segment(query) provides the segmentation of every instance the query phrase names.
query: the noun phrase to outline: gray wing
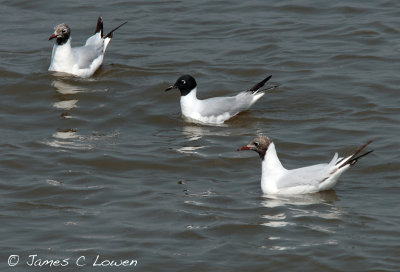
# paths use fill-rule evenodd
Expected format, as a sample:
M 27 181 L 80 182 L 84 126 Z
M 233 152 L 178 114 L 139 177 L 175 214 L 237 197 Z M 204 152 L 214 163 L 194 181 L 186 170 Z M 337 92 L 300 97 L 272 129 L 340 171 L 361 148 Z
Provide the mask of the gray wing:
M 101 49 L 90 45 L 88 46 L 84 46 L 76 48 L 74 48 L 74 56 L 78 65 L 80 69 L 84 69 L 89 68 L 93 61 L 103 54 Z
M 292 170 L 288 170 L 287 175 L 283 176 L 277 183 L 279 189 L 297 186 L 318 186 L 319 183 L 324 180 L 328 177 L 330 172 L 327 164 L 320 164 L 316 165 L 297 169 Z
M 104 46 L 104 41 L 99 34 L 95 34 L 89 38 L 84 46 L 78 47 L 73 48 L 73 53 L 76 60 L 80 69 L 84 69 L 89 68 L 93 61 L 103 54 Z
M 242 92 L 237 95 L 229 97 L 218 97 L 201 100 L 202 106 L 199 112 L 202 116 L 216 116 L 228 112 L 231 116 L 235 115 L 241 111 L 248 109 L 252 105 L 254 95 L 248 92 Z
M 338 155 L 336 152 L 332 159 L 329 163 L 318 164 L 310 166 L 295 169 L 291 170 L 288 170 L 287 175 L 283 176 L 277 183 L 279 189 L 296 186 L 317 186 L 328 178 L 336 168 L 335 164 L 338 160 Z

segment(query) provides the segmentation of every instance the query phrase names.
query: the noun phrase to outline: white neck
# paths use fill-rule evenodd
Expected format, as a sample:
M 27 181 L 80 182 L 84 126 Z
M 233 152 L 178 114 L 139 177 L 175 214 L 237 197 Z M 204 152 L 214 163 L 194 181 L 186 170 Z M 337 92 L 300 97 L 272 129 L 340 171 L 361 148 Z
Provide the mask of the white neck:
M 53 47 L 51 63 L 49 69 L 49 70 L 54 71 L 64 71 L 68 68 L 72 67 L 72 62 L 73 60 L 71 46 L 71 38 L 69 38 L 65 44 L 61 45 L 59 45 L 55 43 Z
M 197 91 L 197 87 L 191 91 L 191 92 L 184 96 L 181 96 L 180 102 L 182 114 L 185 116 L 196 119 L 196 116 L 192 116 L 195 115 L 193 114 L 198 112 L 199 102 L 196 95 Z
M 266 153 L 264 158 L 262 161 L 262 168 L 261 185 L 263 193 L 274 193 L 277 191 L 276 182 L 287 170 L 283 167 L 277 155 L 274 143 L 272 141 Z

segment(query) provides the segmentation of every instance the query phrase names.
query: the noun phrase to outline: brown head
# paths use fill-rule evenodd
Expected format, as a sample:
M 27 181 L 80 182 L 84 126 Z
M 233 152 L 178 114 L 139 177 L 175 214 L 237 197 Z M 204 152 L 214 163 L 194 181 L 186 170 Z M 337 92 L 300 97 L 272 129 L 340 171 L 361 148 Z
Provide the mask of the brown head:
M 54 27 L 55 32 L 50 36 L 49 40 L 56 38 L 56 42 L 58 45 L 62 45 L 66 43 L 68 41 L 71 32 L 69 27 L 65 24 L 60 24 Z
M 255 138 L 247 145 L 237 149 L 239 151 L 248 150 L 252 150 L 257 152 L 262 160 L 264 159 L 266 152 L 268 149 L 268 148 L 272 141 L 267 137 L 262 135 L 259 136 Z

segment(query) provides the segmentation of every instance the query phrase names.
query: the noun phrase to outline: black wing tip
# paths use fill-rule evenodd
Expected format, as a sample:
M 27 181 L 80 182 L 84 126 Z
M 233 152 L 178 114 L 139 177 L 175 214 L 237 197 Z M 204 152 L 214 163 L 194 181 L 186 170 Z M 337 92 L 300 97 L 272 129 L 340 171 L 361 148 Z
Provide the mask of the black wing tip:
M 258 83 L 248 90 L 246 91 L 254 93 L 258 91 L 261 87 L 263 87 L 268 80 L 271 79 L 272 75 L 270 75 L 263 80 Z
M 354 165 L 359 159 L 373 152 L 375 150 L 371 150 L 359 155 L 369 144 L 373 142 L 373 139 L 371 139 L 355 150 L 349 159 L 342 165 L 338 168 L 341 168 L 348 164 L 350 165 Z M 341 163 L 344 159 L 343 159 L 336 163 L 337 164 Z
M 350 165 L 354 165 L 358 160 L 359 159 L 373 152 L 375 150 L 372 150 L 368 151 L 350 160 L 349 163 Z
M 365 146 L 366 146 L 373 142 L 374 140 L 375 139 L 370 139 L 370 140 L 366 142 Z
M 272 75 L 270 75 L 263 80 L 264 83 L 268 81 L 268 80 L 272 78 Z
M 110 38 L 110 40 L 113 36 L 114 31 L 115 31 L 124 25 L 128 23 L 128 21 L 126 21 L 124 22 L 112 30 L 102 38 Z
M 100 32 L 101 36 L 103 35 L 103 21 L 101 16 L 99 16 L 97 22 L 95 32 L 95 34 L 99 32 Z

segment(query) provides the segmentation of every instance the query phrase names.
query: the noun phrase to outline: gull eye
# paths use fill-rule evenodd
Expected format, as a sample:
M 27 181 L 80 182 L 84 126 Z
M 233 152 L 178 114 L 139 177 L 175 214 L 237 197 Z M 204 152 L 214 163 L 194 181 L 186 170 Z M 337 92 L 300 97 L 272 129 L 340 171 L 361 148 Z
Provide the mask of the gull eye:
M 65 29 L 63 29 L 62 32 L 65 33 L 68 31 Z
M 254 144 L 257 148 L 259 146 L 259 142 L 254 142 Z
M 186 83 L 186 81 L 185 80 L 181 80 L 181 82 L 184 86 Z

